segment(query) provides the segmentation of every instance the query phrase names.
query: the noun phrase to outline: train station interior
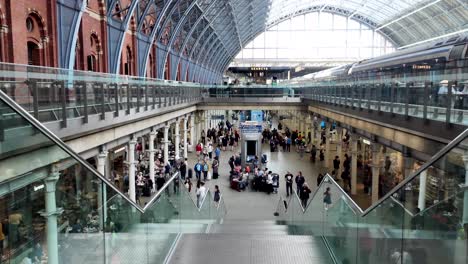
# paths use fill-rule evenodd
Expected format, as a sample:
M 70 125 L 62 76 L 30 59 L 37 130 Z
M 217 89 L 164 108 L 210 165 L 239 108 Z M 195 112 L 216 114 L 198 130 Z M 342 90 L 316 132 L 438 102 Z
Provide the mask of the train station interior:
M 19 264 L 187 264 L 250 264 L 290 263 L 295 264 L 468 264 L 468 2 L 464 0 L 150 0 L 0 0 L 0 263 Z

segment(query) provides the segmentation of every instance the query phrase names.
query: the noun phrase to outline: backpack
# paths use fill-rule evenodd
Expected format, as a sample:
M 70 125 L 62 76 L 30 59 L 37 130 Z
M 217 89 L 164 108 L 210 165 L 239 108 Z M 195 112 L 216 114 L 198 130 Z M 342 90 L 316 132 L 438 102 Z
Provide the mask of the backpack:
M 200 172 L 202 168 L 201 169 L 201 164 L 199 163 L 198 162 L 195 166 L 195 171 Z
M 204 164 L 204 168 L 203 166 L 204 171 L 208 171 L 209 169 L 208 164 Z

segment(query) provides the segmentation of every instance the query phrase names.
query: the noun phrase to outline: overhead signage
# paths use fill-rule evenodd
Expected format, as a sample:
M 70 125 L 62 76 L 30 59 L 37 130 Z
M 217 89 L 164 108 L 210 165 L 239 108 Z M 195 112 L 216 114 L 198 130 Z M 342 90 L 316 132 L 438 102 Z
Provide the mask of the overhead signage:
M 270 70 L 269 67 L 251 67 L 250 70 L 253 71 L 268 71 Z

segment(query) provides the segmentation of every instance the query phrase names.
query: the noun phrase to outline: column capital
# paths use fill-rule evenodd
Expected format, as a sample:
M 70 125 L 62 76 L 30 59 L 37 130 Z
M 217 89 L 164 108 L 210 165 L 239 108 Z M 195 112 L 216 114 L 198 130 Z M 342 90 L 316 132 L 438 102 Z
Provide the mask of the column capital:
M 107 151 L 102 151 L 98 154 L 98 158 L 104 159 L 107 158 L 109 152 Z
M 55 192 L 56 190 L 56 184 L 60 177 L 60 173 L 59 172 L 54 170 L 43 180 L 45 185 L 45 188 L 46 192 Z
M 379 144 L 376 142 L 371 142 L 371 150 L 373 153 L 375 152 L 379 153 L 377 152 L 380 152 L 380 144 Z
M 152 136 L 156 137 L 158 133 L 158 131 L 156 130 L 154 130 L 150 132 L 149 135 Z
M 128 143 L 131 145 L 136 145 L 137 144 L 137 140 L 134 138 L 132 138 Z

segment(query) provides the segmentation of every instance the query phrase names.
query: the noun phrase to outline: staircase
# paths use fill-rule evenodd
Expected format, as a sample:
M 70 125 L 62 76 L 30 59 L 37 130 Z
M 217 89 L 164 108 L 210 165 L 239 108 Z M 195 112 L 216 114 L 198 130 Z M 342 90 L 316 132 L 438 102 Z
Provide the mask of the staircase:
M 168 262 L 172 264 L 183 264 L 187 263 L 196 264 L 214 264 L 221 263 L 226 264 L 253 263 L 257 264 L 288 263 L 296 263 L 300 264 L 317 263 L 324 264 L 333 263 L 321 237 L 298 235 L 291 235 L 288 226 L 274 221 L 225 220 L 222 224 L 212 224 L 208 234 L 183 233 L 173 253 Z

